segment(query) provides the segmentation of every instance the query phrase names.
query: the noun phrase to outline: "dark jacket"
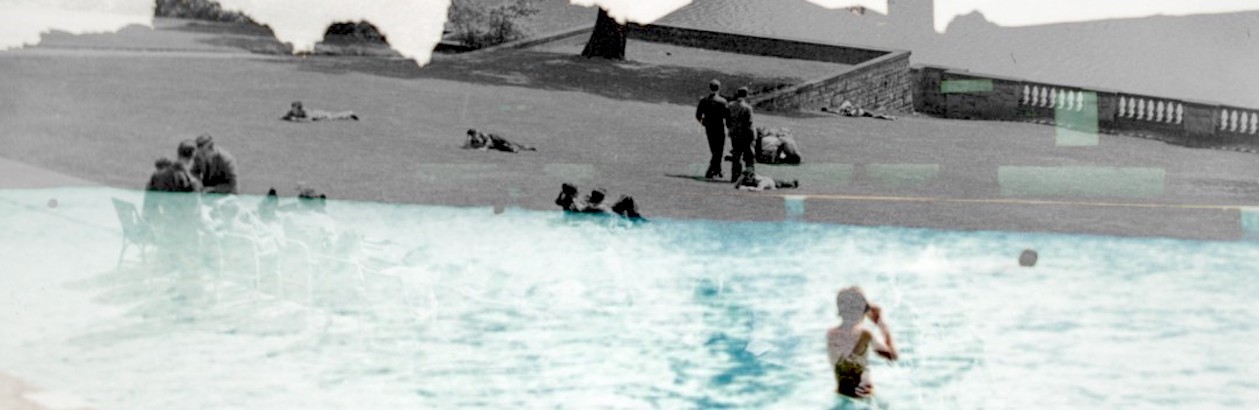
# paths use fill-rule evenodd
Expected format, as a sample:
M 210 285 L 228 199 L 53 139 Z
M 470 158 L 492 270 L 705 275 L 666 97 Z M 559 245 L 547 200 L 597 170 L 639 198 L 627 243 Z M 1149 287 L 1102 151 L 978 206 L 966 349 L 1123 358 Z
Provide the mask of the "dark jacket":
M 207 192 L 215 193 L 236 194 L 237 190 L 236 171 L 233 157 L 227 152 L 217 148 L 202 151 L 197 154 L 191 172 L 201 181 Z
M 752 121 L 753 113 L 753 109 L 745 100 L 737 100 L 728 104 L 727 109 L 728 113 L 727 122 L 727 127 L 733 130 L 742 130 L 751 131 L 753 125 Z
M 727 115 L 727 100 L 715 92 L 701 99 L 697 107 L 696 115 L 696 119 L 702 123 L 706 129 L 713 130 L 721 130 L 724 128 Z
M 199 198 L 195 193 L 201 189 L 201 184 L 185 167 L 182 163 L 178 162 L 170 166 L 155 172 L 150 179 L 144 201 L 144 219 L 163 225 L 169 225 L 199 221 Z

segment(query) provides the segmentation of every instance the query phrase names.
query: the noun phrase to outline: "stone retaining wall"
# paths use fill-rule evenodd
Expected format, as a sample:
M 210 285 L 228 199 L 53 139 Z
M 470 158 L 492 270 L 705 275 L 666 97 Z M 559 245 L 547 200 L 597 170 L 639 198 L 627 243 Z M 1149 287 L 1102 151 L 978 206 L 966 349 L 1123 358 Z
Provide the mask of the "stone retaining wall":
M 1107 90 L 1044 83 L 970 72 L 966 70 L 935 66 L 920 66 L 911 69 L 914 109 L 922 113 L 949 118 L 1037 122 L 1078 131 L 1136 135 L 1185 146 L 1210 147 L 1250 151 L 1259 151 L 1259 110 L 1221 105 L 1215 103 L 1160 97 Z

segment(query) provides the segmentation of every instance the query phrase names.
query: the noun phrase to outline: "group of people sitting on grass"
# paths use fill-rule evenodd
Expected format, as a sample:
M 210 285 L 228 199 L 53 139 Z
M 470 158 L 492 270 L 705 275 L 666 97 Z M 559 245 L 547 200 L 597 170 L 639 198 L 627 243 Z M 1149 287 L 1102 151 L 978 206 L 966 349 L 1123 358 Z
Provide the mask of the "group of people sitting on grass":
M 183 141 L 177 147 L 175 160 L 163 157 L 154 161 L 155 169 L 148 181 L 138 223 L 159 248 L 166 247 L 175 254 L 172 260 L 186 260 L 188 255 L 196 255 L 208 237 L 220 237 L 226 234 L 245 234 L 271 250 L 289 238 L 305 243 L 313 249 L 335 251 L 340 246 L 350 242 L 324 212 L 327 196 L 309 188 L 298 187 L 297 203 L 281 206 L 278 193 L 273 187 L 255 210 L 247 210 L 238 203 L 237 175 L 235 160 L 226 150 L 216 147 L 213 137 L 208 132 L 191 141 Z
M 622 195 L 612 206 L 608 205 L 606 190 L 598 187 L 589 193 L 584 201 L 578 198 L 578 190 L 576 186 L 565 182 L 561 186 L 561 192 L 554 202 L 566 213 L 600 215 L 618 215 L 632 221 L 646 221 L 639 213 L 637 206 L 633 198 L 627 195 Z
M 769 129 L 758 126 L 755 130 L 756 135 L 754 145 L 756 153 L 755 158 L 756 163 L 798 165 L 802 160 L 799 145 L 788 128 L 779 128 Z M 725 158 L 726 161 L 733 161 L 734 155 L 733 149 Z

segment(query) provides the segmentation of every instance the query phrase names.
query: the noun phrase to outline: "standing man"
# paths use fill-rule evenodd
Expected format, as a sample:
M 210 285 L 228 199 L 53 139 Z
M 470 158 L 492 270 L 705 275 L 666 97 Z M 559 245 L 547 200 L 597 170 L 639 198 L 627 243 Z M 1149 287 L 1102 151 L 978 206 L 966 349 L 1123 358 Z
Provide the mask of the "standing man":
M 745 166 L 750 170 L 754 170 L 755 152 L 754 146 L 755 138 L 752 121 L 753 109 L 747 101 L 748 91 L 746 87 L 740 87 L 736 92 L 736 99 L 727 106 L 728 116 L 726 124 L 730 131 L 730 137 L 733 149 L 732 172 L 732 182 L 737 181 L 741 175 Z
M 697 106 L 696 119 L 703 125 L 707 137 L 711 155 L 709 166 L 705 174 L 705 178 L 722 178 L 721 163 L 726 139 L 725 122 L 727 115 L 727 100 L 719 94 L 720 82 L 715 79 L 710 82 L 709 88 L 713 93 L 702 98 Z
M 196 140 L 197 152 L 191 171 L 193 175 L 200 179 L 206 193 L 237 194 L 237 188 L 236 171 L 233 158 L 227 151 L 216 148 L 211 135 L 207 133 L 198 136 Z

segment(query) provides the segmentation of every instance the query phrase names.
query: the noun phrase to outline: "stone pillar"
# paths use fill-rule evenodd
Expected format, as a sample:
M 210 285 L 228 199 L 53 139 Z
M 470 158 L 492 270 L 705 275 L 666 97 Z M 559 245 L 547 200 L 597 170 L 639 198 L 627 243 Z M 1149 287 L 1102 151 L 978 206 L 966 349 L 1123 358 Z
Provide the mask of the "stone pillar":
M 915 110 L 926 114 L 942 116 L 946 114 L 944 98 L 940 90 L 941 82 L 946 68 L 927 66 L 922 66 L 917 70 L 915 93 L 913 100 Z
M 1220 106 L 1211 103 L 1185 100 L 1184 105 L 1183 125 L 1187 146 L 1208 146 L 1216 144 L 1219 139 L 1217 133 Z

